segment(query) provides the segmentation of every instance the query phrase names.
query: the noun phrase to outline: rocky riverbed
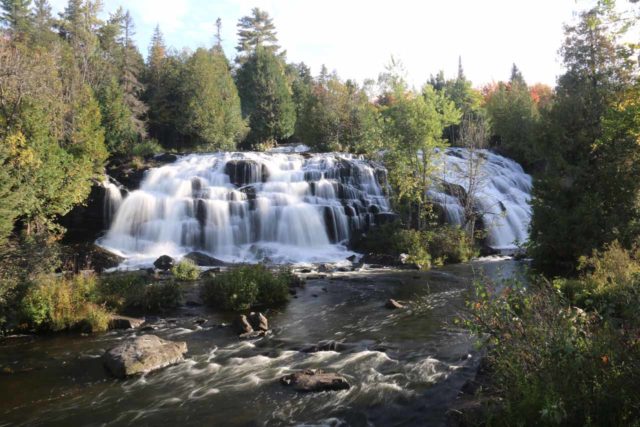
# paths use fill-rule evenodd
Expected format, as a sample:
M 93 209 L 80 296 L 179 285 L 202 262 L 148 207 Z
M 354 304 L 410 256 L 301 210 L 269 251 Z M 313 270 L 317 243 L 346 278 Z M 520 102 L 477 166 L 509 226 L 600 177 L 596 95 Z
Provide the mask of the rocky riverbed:
M 24 336 L 6 339 L 0 343 L 0 418 L 3 425 L 214 425 L 218 426 L 273 425 L 446 425 L 448 409 L 453 407 L 464 384 L 474 377 L 480 362 L 469 333 L 454 326 L 452 320 L 462 307 L 473 278 L 480 274 L 510 276 L 522 270 L 518 262 L 508 259 L 492 259 L 423 272 L 383 269 L 352 272 L 330 272 L 310 278 L 283 309 L 265 311 L 270 332 L 253 339 L 239 339 L 232 325 L 237 314 L 216 312 L 198 304 L 193 293 L 185 298 L 186 304 L 168 317 L 150 317 L 138 328 L 93 335 Z M 148 374 L 134 375 L 124 380 L 114 378 L 104 367 L 104 353 L 110 349 L 144 335 L 154 335 L 166 340 L 186 343 L 185 360 Z M 340 387 L 309 390 L 284 384 L 283 378 L 304 372 L 321 381 L 339 381 Z M 402 306 L 391 310 L 384 306 L 392 298 Z M 315 372 L 336 374 L 332 377 L 318 376 Z

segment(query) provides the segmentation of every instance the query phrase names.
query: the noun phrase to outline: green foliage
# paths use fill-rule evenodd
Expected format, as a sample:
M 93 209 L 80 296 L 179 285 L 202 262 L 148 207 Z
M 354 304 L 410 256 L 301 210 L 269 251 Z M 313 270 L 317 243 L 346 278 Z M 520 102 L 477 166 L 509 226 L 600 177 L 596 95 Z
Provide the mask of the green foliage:
M 182 293 L 179 284 L 171 280 L 158 282 L 154 282 L 144 273 L 133 272 L 129 273 L 117 273 L 106 275 L 101 278 L 97 288 L 97 300 L 118 312 L 165 312 L 178 306 L 182 299 Z
M 431 210 L 425 191 L 429 184 L 434 168 L 433 157 L 437 155 L 437 150 L 446 146 L 447 142 L 443 137 L 443 131 L 447 126 L 458 123 L 461 117 L 461 113 L 443 92 L 434 90 L 432 86 L 426 85 L 420 95 L 406 90 L 404 81 L 400 77 L 391 75 L 384 78 L 395 83 L 382 100 L 381 114 L 383 119 L 383 135 L 387 143 L 388 150 L 385 154 L 384 162 L 389 172 L 389 180 L 393 190 L 392 199 L 395 208 L 403 217 L 406 223 L 417 229 L 424 229 Z
M 232 78 L 228 62 L 222 51 L 217 49 L 207 50 L 200 48 L 186 62 L 182 78 L 181 93 L 183 97 L 183 104 L 184 112 L 181 120 L 184 126 L 184 132 L 190 140 L 190 144 L 201 150 L 215 151 L 220 150 L 233 150 L 238 142 L 245 136 L 247 129 L 241 114 L 240 101 L 235 84 Z
M 315 151 L 331 151 L 352 152 L 366 154 L 373 153 L 382 147 L 378 112 L 375 106 L 371 104 L 365 91 L 352 81 L 342 82 L 335 73 L 329 76 L 324 69 L 318 79 L 308 81 L 306 87 L 297 82 L 294 92 L 296 96 L 297 114 L 296 130 L 295 135 L 305 144 L 311 147 Z M 306 89 L 306 93 L 302 93 L 302 89 Z
M 602 253 L 594 253 L 592 257 L 583 259 L 584 274 L 577 279 L 557 279 L 553 284 L 537 279 L 526 288 L 517 283 L 504 283 L 497 285 L 477 285 L 475 299 L 470 301 L 466 324 L 488 344 L 488 356 L 491 367 L 493 386 L 502 398 L 502 410 L 491 417 L 500 425 L 636 425 L 640 420 L 638 381 L 640 377 L 637 361 L 640 356 L 640 344 L 637 339 L 640 323 L 636 308 L 640 302 L 639 261 L 615 242 Z
M 422 231 L 402 228 L 401 224 L 397 222 L 390 224 L 385 224 L 370 231 L 364 237 L 354 241 L 354 249 L 363 252 L 390 256 L 395 260 L 399 261 L 402 254 L 406 255 L 404 262 L 413 263 L 426 270 L 436 265 L 469 261 L 472 257 L 477 256 L 477 251 L 472 240 L 468 236 L 466 232 L 458 227 L 445 225 Z
M 273 271 L 263 265 L 246 265 L 238 266 L 205 281 L 203 289 L 203 299 L 210 305 L 219 307 L 223 309 L 237 311 L 246 310 L 257 305 L 273 306 L 281 304 L 287 301 L 289 297 L 289 286 L 297 284 L 297 277 L 287 270 Z
M 0 3 L 2 13 L 0 21 L 4 23 L 13 33 L 25 33 L 29 31 L 33 23 L 30 9 L 31 5 L 31 0 L 2 0 Z
M 200 270 L 196 264 L 192 261 L 188 259 L 184 259 L 172 267 L 171 271 L 173 275 L 177 280 L 186 281 L 193 281 L 198 279 L 200 275 Z
M 637 142 L 640 129 L 640 123 L 637 118 L 640 111 L 638 73 L 637 64 L 630 60 L 632 51 L 618 41 L 621 35 L 617 28 L 622 22 L 613 14 L 613 7 L 608 2 L 598 4 L 595 8 L 582 14 L 576 26 L 567 27 L 567 37 L 562 51 L 567 72 L 559 78 L 555 100 L 549 112 L 543 115 L 543 128 L 539 143 L 541 152 L 546 161 L 545 173 L 537 178 L 534 184 L 533 215 L 531 226 L 530 249 L 536 267 L 547 274 L 574 273 L 579 257 L 590 255 L 591 251 L 617 239 L 628 248 L 637 237 L 638 199 L 640 192 L 640 146 Z
M 263 49 L 275 55 L 279 49 L 277 37 L 274 24 L 268 13 L 258 8 L 252 8 L 250 16 L 245 16 L 240 19 L 237 25 L 238 29 L 238 44 L 236 48 L 238 52 L 238 61 L 242 62 L 244 58 L 253 54 L 259 49 Z
M 277 143 L 289 137 L 293 134 L 296 118 L 295 106 L 291 96 L 291 91 L 285 75 L 283 61 L 274 54 L 263 48 L 257 48 L 256 52 L 247 58 L 237 73 L 236 79 L 240 96 L 243 116 L 248 119 L 250 128 L 245 145 L 249 147 L 255 147 Z
M 108 326 L 109 314 L 104 308 L 94 303 L 96 294 L 96 277 L 91 275 L 57 276 L 49 274 L 36 277 L 30 286 L 21 304 L 22 321 L 30 327 L 47 330 L 58 331 L 76 328 L 97 332 L 106 330 Z
M 113 78 L 110 84 L 101 89 L 98 96 L 100 105 L 102 120 L 102 124 L 105 130 L 105 143 L 110 153 L 125 154 L 129 153 L 137 140 L 137 134 L 133 126 L 131 119 L 131 113 L 124 102 L 124 92 L 118 83 Z
M 151 157 L 164 151 L 162 146 L 154 139 L 150 139 L 143 141 L 136 144 L 132 147 L 130 153 L 132 157 L 136 157 L 147 158 Z
M 511 79 L 508 83 L 500 82 L 496 90 L 490 94 L 486 102 L 486 108 L 496 140 L 495 145 L 503 154 L 526 166 L 531 164 L 538 160 L 538 154 L 536 150 L 535 138 L 539 116 L 538 108 L 532 97 L 529 89 L 521 74 L 514 65 Z

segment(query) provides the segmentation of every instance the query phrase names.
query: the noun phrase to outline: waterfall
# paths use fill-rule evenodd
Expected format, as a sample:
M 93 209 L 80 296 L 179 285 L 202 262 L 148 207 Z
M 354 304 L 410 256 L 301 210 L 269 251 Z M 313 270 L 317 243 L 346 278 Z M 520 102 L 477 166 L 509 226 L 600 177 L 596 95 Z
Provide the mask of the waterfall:
M 107 179 L 106 179 L 101 183 L 104 189 L 105 194 L 103 204 L 103 215 L 105 223 L 109 225 L 115 214 L 119 208 L 122 202 L 122 196 L 120 187 L 113 183 Z
M 268 258 L 275 262 L 319 262 L 343 260 L 350 253 L 345 247 L 353 232 L 365 229 L 375 223 L 379 215 L 389 214 L 390 209 L 386 194 L 386 170 L 377 164 L 355 156 L 342 154 L 262 153 L 238 153 L 195 154 L 180 157 L 176 162 L 147 171 L 139 189 L 131 192 L 119 205 L 107 234 L 97 243 L 128 258 L 131 264 L 145 264 L 163 254 L 179 257 L 193 250 L 201 251 L 226 261 L 253 261 Z
M 463 225 L 465 214 L 464 204 L 460 201 L 470 196 L 470 205 L 482 218 L 482 224 L 487 234 L 486 243 L 489 247 L 502 252 L 511 252 L 527 241 L 531 212 L 530 204 L 532 184 L 531 176 L 525 173 L 520 165 L 514 161 L 486 150 L 470 151 L 466 149 L 452 147 L 445 149 L 443 155 L 438 158 L 439 166 L 434 174 L 435 185 L 427 191 L 427 195 L 443 210 L 446 221 L 452 224 Z

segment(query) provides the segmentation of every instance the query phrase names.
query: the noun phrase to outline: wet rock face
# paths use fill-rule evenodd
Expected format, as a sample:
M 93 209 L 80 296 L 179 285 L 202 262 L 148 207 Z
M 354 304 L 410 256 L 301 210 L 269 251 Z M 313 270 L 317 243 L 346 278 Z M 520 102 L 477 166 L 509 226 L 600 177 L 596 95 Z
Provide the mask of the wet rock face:
M 135 318 L 119 315 L 112 315 L 109 324 L 109 329 L 133 329 L 137 328 L 141 326 L 145 323 L 144 319 Z
M 174 266 L 175 262 L 175 260 L 171 257 L 167 255 L 163 255 L 154 261 L 154 266 L 158 269 L 165 271 L 169 270 Z
M 196 265 L 201 266 L 218 267 L 228 265 L 225 262 L 213 257 L 207 255 L 201 252 L 194 251 L 184 256 L 184 259 L 188 259 L 194 262 Z
M 333 391 L 349 389 L 350 385 L 346 378 L 336 373 L 325 372 L 320 370 L 314 370 L 310 369 L 284 376 L 280 379 L 281 384 L 292 387 L 296 390 L 302 392 L 310 392 Z
M 225 173 L 229 176 L 230 182 L 237 186 L 242 186 L 267 181 L 269 175 L 268 170 L 265 165 L 257 163 L 256 161 L 250 160 L 231 160 L 225 164 Z
M 157 370 L 170 365 L 178 363 L 184 360 L 184 355 L 187 351 L 187 346 L 186 342 L 176 342 L 164 340 L 154 335 L 144 335 L 121 344 L 106 352 L 103 358 L 105 367 L 117 378 L 125 378 L 129 376 L 146 373 Z

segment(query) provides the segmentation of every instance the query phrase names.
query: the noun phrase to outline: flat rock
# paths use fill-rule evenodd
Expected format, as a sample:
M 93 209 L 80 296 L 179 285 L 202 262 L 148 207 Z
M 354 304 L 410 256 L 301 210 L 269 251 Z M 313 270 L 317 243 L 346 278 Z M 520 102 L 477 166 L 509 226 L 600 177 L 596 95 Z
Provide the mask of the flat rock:
M 292 386 L 295 390 L 303 392 L 309 392 L 332 391 L 349 389 L 350 385 L 344 377 L 336 373 L 324 372 L 320 370 L 310 369 L 298 372 L 283 377 L 279 380 L 283 385 Z
M 157 370 L 170 365 L 178 363 L 184 360 L 184 355 L 187 351 L 187 346 L 186 342 L 175 342 L 162 339 L 154 335 L 143 335 L 123 343 L 107 351 L 103 357 L 105 367 L 117 378 L 125 378 L 129 376 L 146 373 Z
M 184 259 L 188 259 L 194 262 L 196 265 L 201 266 L 218 267 L 228 265 L 223 261 L 218 259 L 210 256 L 201 252 L 193 251 L 184 256 Z
M 109 329 L 113 330 L 120 329 L 133 329 L 137 328 L 141 326 L 145 323 L 145 319 L 136 318 L 118 315 L 112 315 L 109 321 Z

